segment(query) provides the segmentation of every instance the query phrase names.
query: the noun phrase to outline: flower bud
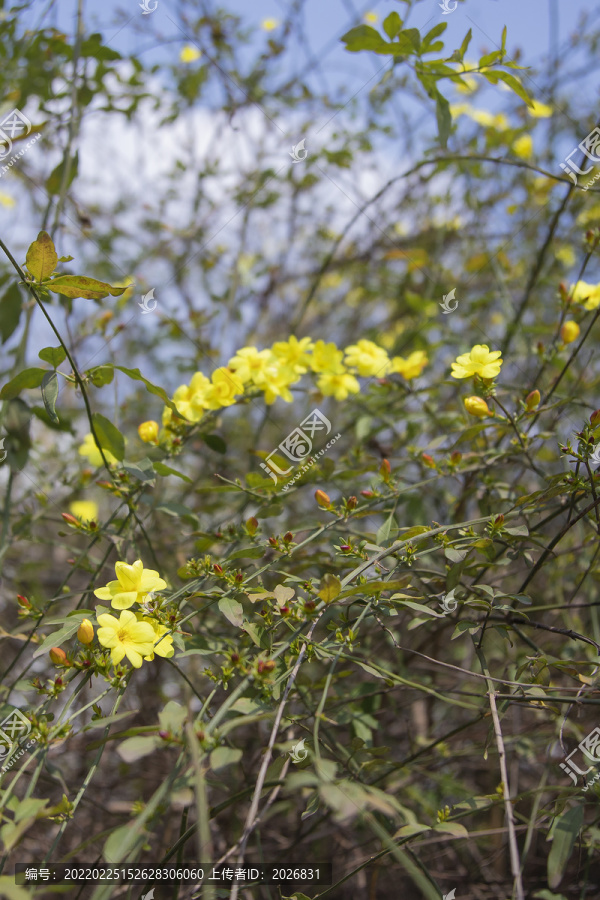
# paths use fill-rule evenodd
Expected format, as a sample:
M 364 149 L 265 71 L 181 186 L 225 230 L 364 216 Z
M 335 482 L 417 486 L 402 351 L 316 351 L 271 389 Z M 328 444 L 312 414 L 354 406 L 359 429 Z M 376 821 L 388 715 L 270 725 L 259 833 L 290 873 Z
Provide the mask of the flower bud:
M 350 496 L 347 501 L 347 508 L 349 509 L 355 509 L 358 503 L 356 496 Z
M 64 651 L 61 648 L 55 647 L 49 651 L 49 655 L 52 662 L 56 665 L 68 665 L 67 657 Z
M 363 497 L 367 498 L 371 498 L 375 496 L 373 492 L 369 490 L 363 490 L 360 492 Z
M 24 596 L 19 594 L 17 594 L 17 600 L 20 606 L 26 608 L 31 608 L 31 604 L 28 599 Z
M 258 528 L 258 521 L 256 517 L 250 517 L 246 522 L 246 528 L 249 534 L 252 536 L 255 534 Z
M 431 468 L 437 467 L 435 461 L 431 455 L 423 453 L 421 459 L 424 465 Z
M 330 507 L 331 503 L 330 497 L 325 492 L 321 490 L 317 490 L 314 495 L 317 502 L 320 507 L 325 508 Z
M 462 453 L 459 451 L 453 451 L 453 452 L 450 456 L 450 461 L 453 465 L 457 465 L 461 461 L 462 457 Z
M 525 400 L 525 403 L 528 411 L 536 409 L 540 402 L 541 398 L 539 390 L 535 389 L 528 394 Z
M 82 523 L 74 516 L 69 513 L 60 513 L 66 523 L 73 526 L 78 526 Z
M 257 665 L 257 670 L 259 674 L 262 674 L 270 672 L 275 668 L 276 664 L 275 660 L 265 660 L 267 661 L 260 660 Z
M 574 320 L 566 320 L 561 327 L 560 335 L 562 340 L 565 344 L 569 344 L 575 341 L 578 337 L 580 333 L 580 327 Z
M 293 535 L 292 533 L 288 531 L 283 537 L 284 542 L 287 543 L 291 543 L 293 540 Z
M 77 632 L 77 637 L 80 642 L 86 645 L 91 644 L 94 639 L 94 629 L 92 624 L 88 618 L 82 620 Z
M 389 477 L 391 473 L 391 466 L 388 459 L 384 458 L 381 463 L 379 470 L 379 473 L 386 484 L 389 480 Z
M 138 427 L 138 434 L 142 441 L 148 443 L 157 443 L 159 430 L 159 426 L 157 422 L 153 420 L 142 422 Z
M 481 419 L 489 416 L 493 416 L 495 414 L 489 408 L 486 402 L 483 398 L 476 396 L 470 396 L 464 399 L 465 410 L 471 415 Z
M 216 563 L 214 564 L 213 565 L 213 569 L 215 573 L 219 575 L 223 573 L 223 569 L 220 564 Z
M 590 417 L 590 422 L 591 426 L 595 428 L 596 427 L 600 424 L 600 409 L 593 412 Z

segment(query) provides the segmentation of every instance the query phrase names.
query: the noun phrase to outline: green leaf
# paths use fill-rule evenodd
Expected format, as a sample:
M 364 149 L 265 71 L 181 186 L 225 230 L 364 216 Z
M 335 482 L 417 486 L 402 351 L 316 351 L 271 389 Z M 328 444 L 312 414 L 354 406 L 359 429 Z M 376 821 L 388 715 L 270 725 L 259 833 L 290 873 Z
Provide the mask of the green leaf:
M 26 255 L 26 266 L 36 282 L 40 282 L 52 274 L 57 266 L 58 259 L 52 239 L 46 231 L 41 231 L 38 235 L 37 240 L 32 243 L 29 248 Z
M 464 58 L 464 56 L 467 51 L 469 45 L 472 38 L 472 31 L 470 28 L 463 41 L 459 50 L 460 58 L 461 62 Z
M 433 27 L 422 39 L 422 52 L 426 52 L 427 50 L 435 39 L 437 37 L 445 31 L 447 27 L 447 22 L 442 22 Z
M 12 283 L 0 299 L 0 337 L 2 343 L 6 342 L 14 332 L 18 326 L 22 309 L 22 301 L 20 289 L 16 283 Z
M 41 390 L 44 406 L 51 420 L 55 423 L 59 422 L 59 418 L 56 412 L 55 406 L 59 391 L 58 382 L 58 377 L 55 371 L 48 371 L 44 376 L 41 385 Z
M 265 553 L 265 548 L 252 546 L 251 547 L 243 548 L 230 554 L 230 555 L 226 557 L 226 561 L 229 561 L 237 559 L 258 559 L 263 557 Z
M 50 347 L 44 348 L 38 353 L 38 357 L 42 360 L 52 365 L 55 369 L 66 359 L 66 352 L 63 347 L 59 345 L 57 348 Z
M 187 716 L 187 708 L 176 702 L 170 699 L 159 713 L 158 717 L 161 730 L 167 731 L 174 735 L 180 735 L 183 729 L 183 725 Z
M 559 886 L 583 823 L 584 810 L 583 805 L 578 804 L 565 812 L 553 822 L 549 839 L 552 838 L 552 846 L 548 858 L 547 870 L 549 887 L 553 889 Z
M 469 621 L 462 621 L 457 624 L 455 629 L 450 639 L 453 640 L 467 632 L 471 634 L 475 633 L 481 628 L 481 624 L 474 623 Z
M 0 897 L 3 897 L 7 900 L 31 900 L 31 895 L 29 890 L 16 884 L 14 875 L 4 875 L 0 877 Z M 297 900 L 301 900 L 304 895 L 296 895 Z
M 383 23 L 383 29 L 392 41 L 395 37 L 401 31 L 403 22 L 399 15 L 396 11 L 392 11 L 386 18 Z
M 192 480 L 187 476 L 168 466 L 161 462 L 154 462 L 153 464 L 155 472 L 159 475 L 164 476 L 173 475 L 180 478 L 186 482 L 191 484 Z
M 118 746 L 117 752 L 122 759 L 126 762 L 133 762 L 150 754 L 163 743 L 162 739 L 155 735 L 153 736 L 137 736 L 129 738 Z
M 85 374 L 91 381 L 94 386 L 99 388 L 107 384 L 112 383 L 114 376 L 114 366 L 108 364 L 104 364 L 93 368 L 87 371 Z
M 217 748 L 211 752 L 209 759 L 210 765 L 215 772 L 235 763 L 239 762 L 242 756 L 242 750 L 237 748 L 231 748 L 223 746 Z
M 62 188 L 63 173 L 66 164 L 69 163 L 68 176 L 66 186 L 67 190 L 71 185 L 78 173 L 79 157 L 77 150 L 73 157 L 68 161 L 64 159 L 57 165 L 46 180 L 46 191 L 50 194 L 54 195 L 59 194 Z
M 380 527 L 377 532 L 375 541 L 379 545 L 381 545 L 389 539 L 392 524 L 395 524 L 393 509 L 384 523 Z
M 533 108 L 534 104 L 533 100 L 517 77 L 509 73 L 501 71 L 489 72 L 482 73 L 485 78 L 492 83 L 497 83 L 498 79 L 503 82 L 526 103 L 528 107 Z
M 330 573 L 326 573 L 321 580 L 318 596 L 327 603 L 332 602 L 341 592 L 341 582 L 338 576 Z
M 43 655 L 53 647 L 59 647 L 76 633 L 82 620 L 87 616 L 81 613 L 71 617 L 63 627 L 49 635 L 46 638 L 33 654 L 33 659 Z
M 44 377 L 48 370 L 34 367 L 23 370 L 9 382 L 3 386 L 0 392 L 0 399 L 5 400 L 9 400 L 18 396 L 21 391 L 25 389 L 36 388 L 40 386 Z
M 219 454 L 225 454 L 227 451 L 227 447 L 225 441 L 219 436 L 215 434 L 209 434 L 201 433 L 200 436 L 208 447 Z
M 123 287 L 115 287 L 107 283 L 86 276 L 76 275 L 59 275 L 44 285 L 51 291 L 72 298 L 80 298 L 100 300 L 108 296 L 121 296 L 129 286 Z
M 352 29 L 342 36 L 341 41 L 346 44 L 346 50 L 353 52 L 358 52 L 364 50 L 369 50 L 377 52 L 390 52 L 389 48 L 390 46 L 375 29 L 363 24 Z
M 147 391 L 152 394 L 159 397 L 171 410 L 177 414 L 177 408 L 163 389 L 153 384 L 149 381 L 140 373 L 139 369 L 131 369 L 120 366 L 115 366 L 116 369 L 122 372 L 133 380 L 142 382 L 145 386 Z
M 491 65 L 501 60 L 503 56 L 503 51 L 493 51 L 481 57 L 479 61 L 479 68 L 483 68 Z
M 218 608 L 228 620 L 232 624 L 236 627 L 241 627 L 244 619 L 243 614 L 243 608 L 241 604 L 233 598 L 229 597 L 222 597 L 218 603 Z
M 452 117 L 449 104 L 445 97 L 436 90 L 436 116 L 438 128 L 438 133 L 441 146 L 446 149 L 448 137 L 449 137 L 452 123 Z
M 98 443 L 104 449 L 110 451 L 117 460 L 121 461 L 124 459 L 125 449 L 124 437 L 119 430 L 113 423 L 100 413 L 93 413 L 92 418 Z

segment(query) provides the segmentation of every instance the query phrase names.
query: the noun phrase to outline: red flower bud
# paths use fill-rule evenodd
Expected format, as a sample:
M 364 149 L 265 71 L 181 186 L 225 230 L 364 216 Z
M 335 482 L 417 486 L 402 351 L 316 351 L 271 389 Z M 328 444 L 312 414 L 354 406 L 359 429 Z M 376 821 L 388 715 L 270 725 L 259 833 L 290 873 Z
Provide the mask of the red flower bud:
M 214 572 L 218 574 L 222 574 L 223 573 L 223 569 L 220 564 L 216 563 L 214 565 L 213 563 L 213 568 Z
M 347 508 L 349 509 L 353 509 L 357 507 L 358 501 L 356 497 L 357 496 L 350 496 L 347 501 Z
M 373 492 L 369 490 L 363 490 L 360 492 L 363 497 L 367 498 L 371 498 L 375 496 Z
M 319 489 L 315 493 L 315 498 L 318 504 L 322 508 L 326 508 L 330 506 L 331 502 L 330 498 L 327 493 Z

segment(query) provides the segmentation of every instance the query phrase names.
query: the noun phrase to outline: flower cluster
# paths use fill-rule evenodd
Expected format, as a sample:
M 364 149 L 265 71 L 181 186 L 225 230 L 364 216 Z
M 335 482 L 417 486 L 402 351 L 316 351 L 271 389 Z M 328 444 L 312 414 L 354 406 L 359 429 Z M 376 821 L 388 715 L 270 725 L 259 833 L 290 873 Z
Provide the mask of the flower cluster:
M 584 306 L 587 311 L 596 310 L 600 304 L 600 284 L 589 284 L 583 281 L 578 281 L 576 284 L 571 286 L 569 293 L 569 300 Z
M 318 390 L 325 396 L 331 396 L 340 402 L 361 390 L 357 377 L 381 377 L 396 373 L 409 380 L 420 375 L 428 360 L 424 351 L 414 351 L 408 358 L 396 357 L 390 359 L 386 351 L 371 341 L 363 339 L 343 350 L 338 348 L 334 342 L 314 341 L 309 337 L 299 339 L 292 335 L 288 340 L 276 342 L 270 349 L 259 350 L 254 346 L 242 347 L 229 361 L 227 367 L 216 368 L 210 379 L 200 372 L 195 373 L 190 382 L 177 388 L 173 396 L 173 401 L 181 417 L 189 422 L 198 423 L 207 411 L 229 406 L 244 394 L 258 390 L 263 392 L 265 401 L 269 406 L 279 397 L 288 403 L 293 400 L 290 388 L 309 372 L 315 375 Z M 163 414 L 163 426 L 168 427 L 172 420 L 172 411 L 166 408 Z
M 172 635 L 166 625 L 148 615 L 146 610 L 130 611 L 133 604 L 146 605 L 149 594 L 164 589 L 167 585 L 155 570 L 145 569 L 141 560 L 137 560 L 131 565 L 119 560 L 115 565 L 116 580 L 111 581 L 105 586 L 94 591 L 95 596 L 101 600 L 110 600 L 112 607 L 121 611 L 119 618 L 107 613 L 98 614 L 98 639 L 101 645 L 111 650 L 111 661 L 116 665 L 126 656 L 135 668 L 140 668 L 143 660 L 152 661 L 155 653 L 163 657 L 171 657 L 174 652 Z

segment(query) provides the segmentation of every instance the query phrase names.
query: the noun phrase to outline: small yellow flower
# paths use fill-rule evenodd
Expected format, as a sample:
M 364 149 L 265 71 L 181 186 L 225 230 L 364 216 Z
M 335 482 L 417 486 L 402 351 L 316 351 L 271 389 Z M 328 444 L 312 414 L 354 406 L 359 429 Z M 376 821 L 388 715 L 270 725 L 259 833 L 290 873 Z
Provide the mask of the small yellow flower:
M 136 616 L 139 621 L 144 622 L 150 625 L 154 632 L 154 645 L 151 653 L 143 657 L 146 661 L 153 661 L 155 653 L 164 658 L 170 658 L 174 655 L 173 637 L 168 628 L 155 620 L 137 612 Z
M 562 325 L 560 333 L 562 341 L 566 344 L 569 344 L 575 341 L 578 337 L 580 333 L 580 327 L 574 320 L 567 320 Z
M 533 101 L 533 108 L 528 107 L 527 110 L 529 114 L 537 118 L 541 118 L 550 117 L 553 113 L 552 107 L 539 101 Z
M 290 369 L 294 374 L 300 375 L 306 373 L 311 363 L 311 352 L 313 345 L 311 338 L 307 337 L 298 340 L 293 334 L 287 341 L 277 342 L 273 345 L 272 351 L 278 363 L 285 367 Z
M 260 351 L 255 346 L 248 346 L 237 351 L 236 355 L 229 360 L 228 367 L 232 369 L 243 384 L 251 382 L 258 387 L 262 387 L 271 378 L 277 375 L 277 368 L 276 359 L 271 350 L 267 349 Z
M 391 361 L 391 365 L 390 372 L 402 375 L 407 381 L 419 376 L 428 362 L 428 358 L 424 351 L 413 351 L 407 359 L 400 357 L 394 357 Z
M 14 207 L 16 202 L 12 196 L 3 192 L 0 192 L 0 205 L 7 208 L 10 208 Z
M 83 522 L 97 521 L 98 517 L 98 506 L 94 501 L 82 500 L 74 501 L 69 504 L 69 509 L 71 513 Z
M 483 418 L 494 415 L 494 411 L 490 410 L 486 402 L 483 398 L 476 396 L 470 396 L 464 399 L 464 404 L 467 411 L 470 415 L 480 418 Z
M 182 49 L 180 53 L 180 61 L 186 63 L 190 63 L 195 61 L 199 59 L 202 55 L 201 51 L 196 47 L 187 43 Z
M 149 420 L 138 425 L 138 433 L 141 440 L 147 443 L 157 443 L 159 430 L 159 426 L 157 422 L 153 420 Z
M 389 369 L 390 361 L 386 351 L 371 341 L 363 339 L 354 344 L 346 348 L 344 361 L 346 365 L 357 369 L 359 375 L 365 377 L 374 376 L 383 377 Z
M 565 245 L 557 250 L 555 254 L 556 258 L 567 267 L 570 267 L 574 265 L 576 260 L 576 256 L 573 247 L 568 245 Z
M 293 397 L 289 389 L 290 385 L 298 381 L 299 377 L 285 369 L 280 369 L 267 381 L 263 385 L 265 403 L 270 406 L 279 396 L 286 402 L 293 402 Z
M 135 668 L 141 668 L 143 658 L 153 655 L 155 639 L 155 629 L 147 622 L 138 620 L 135 613 L 124 609 L 120 614 L 119 619 L 109 614 L 102 614 L 98 616 L 98 638 L 101 645 L 111 650 L 111 660 L 115 666 L 126 656 Z
M 452 377 L 460 379 L 478 375 L 482 378 L 487 379 L 493 379 L 499 374 L 502 364 L 501 351 L 490 351 L 488 345 L 475 345 L 470 352 L 457 357 L 456 361 L 452 363 Z
M 333 396 L 336 400 L 341 401 L 345 400 L 350 393 L 360 393 L 360 385 L 355 376 L 347 372 L 334 373 L 324 372 L 319 377 L 317 381 L 317 387 L 324 396 Z
M 600 284 L 593 285 L 579 280 L 575 286 L 571 286 L 570 293 L 571 301 L 583 305 L 587 311 L 596 309 L 600 304 Z
M 369 11 L 365 13 L 363 17 L 365 22 L 371 24 L 375 24 L 379 21 L 379 17 L 377 13 Z
M 533 142 L 532 137 L 528 134 L 521 136 L 515 140 L 512 146 L 513 152 L 519 157 L 525 160 L 527 160 L 531 158 L 533 154 Z
M 68 660 L 66 654 L 62 648 L 55 647 L 50 649 L 49 654 L 51 661 L 56 665 L 69 665 Z
M 279 25 L 279 21 L 274 18 L 266 18 L 261 21 L 261 26 L 264 31 L 269 32 L 274 31 Z
M 88 618 L 82 620 L 77 632 L 77 637 L 79 641 L 85 645 L 88 645 L 92 643 L 94 639 L 94 629 L 92 624 Z
M 95 442 L 92 434 L 89 433 L 85 435 L 83 444 L 79 447 L 78 451 L 79 455 L 85 456 L 93 466 L 100 466 L 104 464 L 98 446 Z M 118 461 L 110 451 L 104 448 L 104 454 L 107 461 L 110 465 L 116 464 Z
M 192 378 L 189 385 L 180 385 L 173 394 L 173 401 L 180 415 L 189 421 L 194 422 L 199 422 L 206 410 L 210 408 L 208 404 L 208 397 L 211 386 L 210 380 L 201 372 L 196 372 Z M 167 426 L 171 421 L 171 416 L 167 416 L 167 423 L 163 412 L 163 425 Z
M 105 586 L 94 591 L 95 596 L 101 600 L 110 600 L 113 607 L 122 610 L 128 609 L 135 603 L 142 603 L 149 592 L 160 591 L 167 586 L 165 581 L 159 575 L 157 571 L 144 568 L 142 561 L 138 559 L 131 565 L 121 561 L 116 562 L 115 569 L 117 580 L 111 581 Z
M 317 340 L 314 346 L 311 362 L 312 371 L 316 373 L 324 373 L 339 374 L 345 371 L 342 361 L 343 357 L 343 351 L 339 350 L 333 342 L 326 343 L 322 340 Z
M 221 367 L 212 372 L 211 385 L 207 392 L 206 401 L 208 408 L 213 410 L 229 406 L 234 404 L 236 400 L 236 396 L 244 393 L 244 386 L 241 380 L 236 373 L 225 367 Z

